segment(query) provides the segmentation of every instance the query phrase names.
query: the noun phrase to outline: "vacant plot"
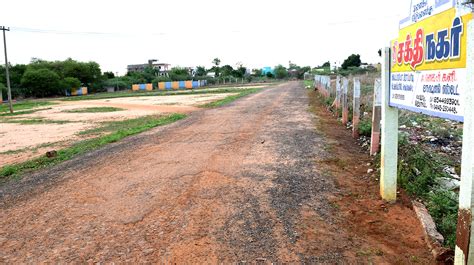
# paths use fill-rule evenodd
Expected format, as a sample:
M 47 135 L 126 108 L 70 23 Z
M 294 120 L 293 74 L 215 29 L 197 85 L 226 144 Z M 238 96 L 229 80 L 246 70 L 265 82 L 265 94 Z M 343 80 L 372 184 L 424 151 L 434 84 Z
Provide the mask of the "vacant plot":
M 85 140 L 120 130 L 123 125 L 116 122 L 132 120 L 144 117 L 154 117 L 171 113 L 178 113 L 185 114 L 199 109 L 199 107 L 216 101 L 220 102 L 230 96 L 236 97 L 240 93 L 203 93 L 199 94 L 162 95 L 134 97 L 121 97 L 102 99 L 71 101 L 30 101 L 15 105 L 15 109 L 20 110 L 12 115 L 4 110 L 0 117 L 0 167 L 23 162 L 29 159 L 40 156 L 51 150 L 55 150 L 70 146 L 79 141 Z

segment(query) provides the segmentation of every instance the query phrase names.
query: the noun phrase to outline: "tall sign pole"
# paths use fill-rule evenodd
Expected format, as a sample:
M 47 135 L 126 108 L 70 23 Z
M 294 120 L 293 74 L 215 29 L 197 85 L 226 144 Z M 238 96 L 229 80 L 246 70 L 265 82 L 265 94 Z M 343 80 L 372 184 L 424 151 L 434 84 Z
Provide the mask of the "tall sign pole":
M 4 48 L 5 60 L 6 78 L 7 82 L 7 86 L 8 92 L 7 90 L 10 113 L 13 113 L 12 98 L 11 94 L 11 90 L 9 74 L 9 67 L 8 62 L 7 51 L 6 40 L 5 31 L 9 31 L 10 29 L 3 26 L 0 26 L 0 30 L 4 31 L 3 32 Z
M 474 111 L 474 21 L 470 20 L 467 29 L 467 59 L 466 63 L 467 75 L 467 88 L 464 93 L 465 95 L 465 107 L 464 112 L 469 114 L 464 116 L 462 152 L 461 175 L 461 181 L 459 195 L 459 201 L 458 220 L 456 236 L 455 263 L 461 265 L 474 263 L 474 233 L 472 223 L 473 218 L 474 190 L 474 117 L 472 114 Z

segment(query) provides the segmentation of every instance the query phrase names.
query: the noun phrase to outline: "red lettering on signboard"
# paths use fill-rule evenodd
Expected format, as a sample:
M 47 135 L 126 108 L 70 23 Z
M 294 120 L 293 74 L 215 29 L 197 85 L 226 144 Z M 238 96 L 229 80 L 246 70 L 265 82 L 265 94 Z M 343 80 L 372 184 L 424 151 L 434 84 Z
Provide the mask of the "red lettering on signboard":
M 416 39 L 415 37 L 414 44 L 413 55 L 412 60 L 410 65 L 414 70 L 418 65 L 422 64 L 424 56 L 423 42 L 424 34 L 423 29 L 418 29 L 416 35 Z

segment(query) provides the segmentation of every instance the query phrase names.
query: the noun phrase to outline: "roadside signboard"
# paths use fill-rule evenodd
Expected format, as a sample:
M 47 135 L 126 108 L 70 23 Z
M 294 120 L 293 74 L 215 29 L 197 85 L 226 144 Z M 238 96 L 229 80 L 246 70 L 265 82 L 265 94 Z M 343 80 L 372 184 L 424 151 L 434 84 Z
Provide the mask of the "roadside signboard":
M 419 0 L 412 2 L 410 16 L 400 22 L 399 37 L 391 42 L 390 98 L 389 102 L 390 106 L 439 117 L 460 121 L 464 121 L 464 99 L 463 95 L 467 85 L 466 80 L 466 54 L 467 24 L 472 18 L 472 13 L 466 11 L 462 8 L 458 8 L 452 0 Z

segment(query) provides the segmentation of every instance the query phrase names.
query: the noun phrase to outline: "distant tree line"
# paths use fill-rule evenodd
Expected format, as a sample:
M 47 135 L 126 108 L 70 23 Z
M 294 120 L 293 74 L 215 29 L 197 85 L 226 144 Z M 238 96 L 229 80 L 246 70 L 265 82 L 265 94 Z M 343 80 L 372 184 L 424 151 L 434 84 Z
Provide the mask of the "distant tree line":
M 91 93 L 105 91 L 107 87 L 114 87 L 120 89 L 130 89 L 132 84 L 141 83 L 155 83 L 163 81 L 202 80 L 208 80 L 211 84 L 228 80 L 237 80 L 244 79 L 248 82 L 255 81 L 264 81 L 268 79 L 280 79 L 293 78 L 302 79 L 305 72 L 310 72 L 311 67 L 301 67 L 291 63 L 288 68 L 281 65 L 275 66 L 274 71 L 263 76 L 260 69 L 249 70 L 241 64 L 234 67 L 230 65 L 220 65 L 221 61 L 218 57 L 212 60 L 213 67 L 207 69 L 203 66 L 198 66 L 191 72 L 189 68 L 175 67 L 169 70 L 165 75 L 152 67 L 146 67 L 143 71 L 135 72 L 129 72 L 123 76 L 117 76 L 112 72 L 102 72 L 98 62 L 80 62 L 69 58 L 63 61 L 49 61 L 38 59 L 34 59 L 28 64 L 9 65 L 12 94 L 14 98 L 23 97 L 48 97 L 65 95 L 65 90 L 86 86 Z M 0 90 L 6 99 L 6 82 L 4 66 L 0 66 Z

